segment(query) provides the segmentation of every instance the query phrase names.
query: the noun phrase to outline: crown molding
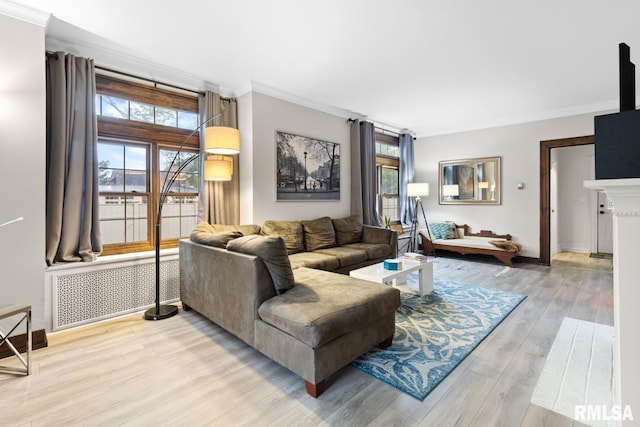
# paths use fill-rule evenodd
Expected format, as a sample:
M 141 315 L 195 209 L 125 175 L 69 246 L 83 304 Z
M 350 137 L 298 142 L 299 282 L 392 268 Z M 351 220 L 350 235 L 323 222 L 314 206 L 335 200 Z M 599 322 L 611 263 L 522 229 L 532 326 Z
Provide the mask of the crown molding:
M 331 106 L 307 99 L 291 93 L 258 82 L 252 81 L 251 84 L 251 90 L 272 97 L 298 105 L 329 114 L 347 119 L 353 116 L 363 117 L 362 115 L 337 107 Z
M 0 13 L 13 18 L 46 28 L 48 22 L 51 16 L 51 14 L 32 8 L 6 0 L 0 0 Z
M 288 102 L 318 111 L 346 119 L 355 119 L 372 122 L 375 126 L 394 133 L 411 133 L 413 132 L 401 126 L 388 123 L 366 115 L 349 110 L 316 102 L 282 90 L 252 80 L 250 88 L 244 88 L 241 94 L 252 91 L 276 98 Z
M 584 105 L 564 109 L 552 110 L 535 114 L 530 114 L 511 117 L 497 120 L 473 122 L 469 122 L 465 124 L 460 124 L 450 127 L 433 128 L 428 130 L 420 129 L 417 133 L 417 138 L 425 138 L 444 135 L 477 131 L 494 128 L 518 125 L 541 121 L 558 119 L 585 114 L 592 114 L 597 115 L 606 113 L 616 111 L 617 105 L 615 100 L 596 104 Z

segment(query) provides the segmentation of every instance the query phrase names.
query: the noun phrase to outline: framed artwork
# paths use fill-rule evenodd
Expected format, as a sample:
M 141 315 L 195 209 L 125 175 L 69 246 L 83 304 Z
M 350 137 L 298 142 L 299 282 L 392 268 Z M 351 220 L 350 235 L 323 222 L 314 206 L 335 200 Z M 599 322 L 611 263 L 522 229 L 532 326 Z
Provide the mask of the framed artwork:
M 340 144 L 297 135 L 277 130 L 276 135 L 276 201 L 340 201 Z

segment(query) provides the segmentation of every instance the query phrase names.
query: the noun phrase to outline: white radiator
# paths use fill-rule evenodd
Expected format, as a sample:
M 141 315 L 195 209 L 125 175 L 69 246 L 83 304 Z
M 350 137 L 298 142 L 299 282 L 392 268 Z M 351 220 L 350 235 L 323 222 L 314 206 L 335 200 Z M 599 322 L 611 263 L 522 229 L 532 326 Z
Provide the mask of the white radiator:
M 55 331 L 103 320 L 146 309 L 155 303 L 155 258 L 136 259 L 117 262 L 86 263 L 78 268 L 77 264 L 70 268 L 50 271 L 47 275 L 51 276 L 52 330 Z M 161 263 L 160 300 L 165 303 L 179 300 L 179 263 L 177 254 L 170 256 L 162 256 Z

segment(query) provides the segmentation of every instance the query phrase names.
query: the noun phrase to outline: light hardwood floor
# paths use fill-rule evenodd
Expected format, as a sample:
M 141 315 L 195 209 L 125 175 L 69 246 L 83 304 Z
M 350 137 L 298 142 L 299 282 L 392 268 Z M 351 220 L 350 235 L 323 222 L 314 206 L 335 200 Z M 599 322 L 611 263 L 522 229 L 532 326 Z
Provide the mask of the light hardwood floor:
M 572 420 L 531 404 L 530 399 L 559 326 L 565 316 L 612 325 L 612 261 L 607 268 L 596 266 L 585 254 L 579 262 L 553 262 L 551 267 L 523 264 L 510 269 L 501 264 L 461 259 L 437 258 L 435 277 L 507 290 L 529 296 L 455 370 L 421 402 L 351 367 L 346 367 L 333 376 L 327 391 L 316 400 L 307 395 L 301 379 L 194 312 L 180 312 L 178 316 L 158 322 L 145 321 L 140 314 L 49 335 L 49 347 L 34 352 L 34 371 L 30 377 L 0 376 L 0 425 L 17 426 L 123 425 L 128 426 L 164 425 L 213 426 L 314 426 L 318 425 L 345 426 L 498 426 L 578 426 Z

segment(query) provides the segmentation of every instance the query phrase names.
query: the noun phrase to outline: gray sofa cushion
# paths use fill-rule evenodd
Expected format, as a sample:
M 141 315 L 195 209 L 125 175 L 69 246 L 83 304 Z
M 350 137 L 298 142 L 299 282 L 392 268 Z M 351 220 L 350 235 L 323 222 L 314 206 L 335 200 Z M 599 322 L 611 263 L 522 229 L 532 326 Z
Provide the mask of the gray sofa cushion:
M 307 251 L 314 251 L 318 249 L 328 248 L 336 246 L 336 239 L 334 227 L 330 217 L 322 217 L 312 220 L 305 220 L 301 221 L 304 233 L 304 242 Z
M 391 248 L 389 244 L 363 243 L 355 243 L 353 244 L 345 245 L 344 248 L 352 248 L 352 249 L 365 251 L 367 254 L 369 260 L 377 259 L 387 257 L 395 257 L 395 254 L 392 254 Z
M 192 231 L 190 235 L 191 240 L 197 243 L 220 248 L 226 248 L 226 246 L 229 241 L 244 236 L 240 231 L 220 231 L 216 232 L 214 228 L 207 222 L 200 222 Z
M 261 258 L 270 274 L 276 291 L 279 295 L 294 287 L 294 278 L 284 241 L 281 237 L 275 236 L 248 235 L 231 241 L 227 245 L 228 250 L 257 256 Z
M 363 281 L 340 274 L 304 268 L 300 268 L 294 271 L 296 286 L 286 293 L 267 300 L 260 307 L 258 312 L 262 320 L 298 339 L 312 348 L 316 348 L 344 334 L 358 330 L 381 318 L 386 313 L 393 312 L 400 304 L 400 294 L 398 290 L 387 286 Z
M 278 236 L 283 238 L 286 244 L 287 252 L 291 254 L 305 251 L 304 242 L 302 223 L 299 221 L 286 221 L 266 220 L 261 229 L 261 234 L 269 236 Z
M 338 247 L 321 249 L 314 252 L 333 256 L 337 258 L 339 263 L 339 267 L 346 267 L 360 263 L 369 260 L 368 255 L 366 251 L 346 246 Z
M 337 244 L 341 246 L 352 243 L 357 243 L 362 241 L 363 224 L 361 215 L 356 214 L 348 217 L 332 220 L 336 235 Z
M 301 252 L 299 253 L 289 255 L 292 268 L 303 267 L 316 268 L 322 270 L 327 270 L 332 271 L 338 269 L 340 266 L 339 260 L 334 256 L 317 252 Z

